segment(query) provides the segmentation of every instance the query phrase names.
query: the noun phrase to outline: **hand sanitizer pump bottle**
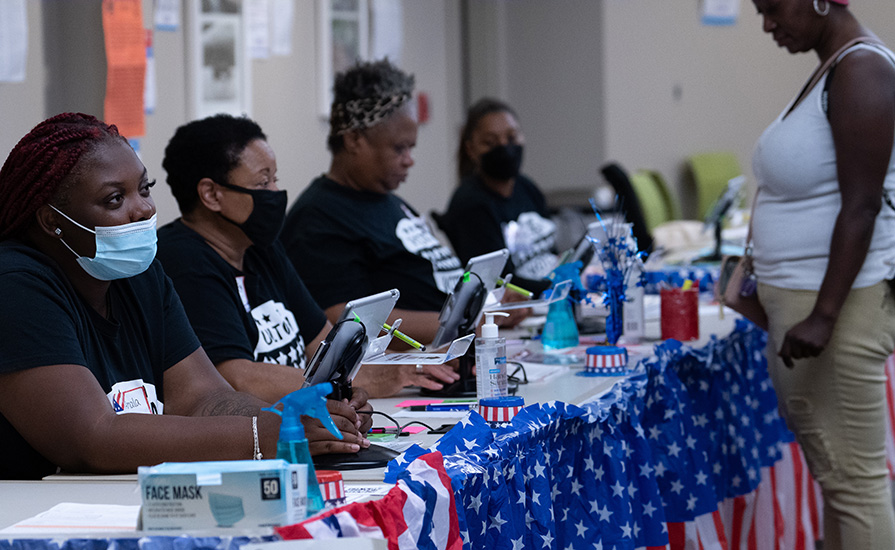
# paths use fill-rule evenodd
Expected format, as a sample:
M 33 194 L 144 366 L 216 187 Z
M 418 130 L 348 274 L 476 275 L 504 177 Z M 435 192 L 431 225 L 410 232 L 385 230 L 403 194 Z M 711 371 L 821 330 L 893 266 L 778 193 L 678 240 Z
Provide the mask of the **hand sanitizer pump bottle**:
M 502 312 L 484 312 L 486 320 L 482 327 L 481 336 L 475 340 L 475 349 L 477 392 L 477 399 L 479 400 L 495 397 L 507 397 L 506 339 L 499 336 L 498 328 L 494 321 L 494 315 L 509 317 L 509 314 Z

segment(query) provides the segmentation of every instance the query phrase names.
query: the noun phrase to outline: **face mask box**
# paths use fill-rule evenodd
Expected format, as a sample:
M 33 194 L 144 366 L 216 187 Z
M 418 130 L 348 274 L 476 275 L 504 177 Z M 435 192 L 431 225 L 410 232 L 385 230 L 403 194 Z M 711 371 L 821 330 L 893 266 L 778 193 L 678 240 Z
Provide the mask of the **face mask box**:
M 291 464 L 283 459 L 185 463 L 166 463 L 138 469 L 138 478 L 142 499 L 139 528 L 143 530 L 188 530 L 226 528 L 252 528 L 288 525 L 304 520 L 307 514 L 307 464 Z

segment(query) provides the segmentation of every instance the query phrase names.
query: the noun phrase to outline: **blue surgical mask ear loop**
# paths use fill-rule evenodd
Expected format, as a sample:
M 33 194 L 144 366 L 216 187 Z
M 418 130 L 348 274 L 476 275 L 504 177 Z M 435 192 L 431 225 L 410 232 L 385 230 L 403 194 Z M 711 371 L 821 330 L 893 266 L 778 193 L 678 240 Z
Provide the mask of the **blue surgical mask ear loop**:
M 65 214 L 53 205 L 47 205 L 61 215 L 66 219 L 78 227 L 95 235 L 96 235 L 96 231 L 88 228 L 77 222 Z M 60 240 L 64 246 L 76 256 L 77 259 L 82 257 L 68 245 L 61 237 L 62 232 L 60 228 L 56 227 L 55 234 L 60 236 Z

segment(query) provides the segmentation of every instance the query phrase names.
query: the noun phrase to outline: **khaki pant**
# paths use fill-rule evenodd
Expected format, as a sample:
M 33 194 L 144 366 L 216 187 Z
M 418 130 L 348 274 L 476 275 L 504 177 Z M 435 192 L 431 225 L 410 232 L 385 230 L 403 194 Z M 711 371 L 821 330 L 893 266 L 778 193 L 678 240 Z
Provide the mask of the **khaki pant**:
M 821 486 L 824 500 L 824 550 L 895 550 L 895 522 L 885 459 L 885 425 L 886 403 L 884 362 L 895 347 L 895 299 L 888 284 L 883 282 L 870 287 L 852 290 L 844 305 L 828 347 L 816 358 L 796 360 L 794 368 L 788 369 L 777 355 L 786 331 L 808 316 L 814 306 L 817 292 L 790 290 L 759 284 L 758 292 L 769 318 L 768 360 L 769 370 L 778 398 L 780 411 L 802 448 L 812 474 Z

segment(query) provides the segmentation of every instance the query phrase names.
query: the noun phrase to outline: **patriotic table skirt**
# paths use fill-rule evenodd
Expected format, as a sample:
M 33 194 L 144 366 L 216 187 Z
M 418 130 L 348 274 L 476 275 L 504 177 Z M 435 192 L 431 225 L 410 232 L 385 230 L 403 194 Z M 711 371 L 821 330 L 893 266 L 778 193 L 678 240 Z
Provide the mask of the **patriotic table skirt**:
M 740 323 L 730 336 L 699 350 L 668 341 L 613 390 L 582 407 L 555 402 L 530 405 L 520 410 L 506 428 L 492 429 L 478 413 L 470 413 L 430 450 L 413 447 L 388 465 L 385 481 L 395 486 L 380 500 L 345 505 L 322 513 L 299 524 L 276 529 L 283 538 L 358 536 L 386 538 L 390 549 L 441 549 L 592 548 L 812 550 L 824 515 L 818 489 L 811 478 L 801 452 L 779 418 L 763 361 L 764 332 Z M 90 549 L 169 547 L 175 537 L 91 538 Z M 233 550 L 256 539 L 179 536 L 176 548 Z M 890 469 L 895 448 L 891 427 L 895 422 L 895 357 L 886 362 L 890 425 L 886 435 Z M 0 534 L 0 549 L 57 550 L 76 546 L 60 546 L 60 539 L 5 540 Z
M 529 405 L 518 412 L 506 428 L 492 429 L 479 414 L 471 413 L 430 450 L 413 447 L 387 466 L 386 483 L 396 483 L 395 494 L 362 509 L 350 506 L 278 532 L 285 536 L 336 536 L 341 533 L 385 535 L 391 548 L 469 548 L 474 549 L 571 548 L 811 550 L 820 533 L 823 513 L 818 485 L 810 477 L 803 455 L 776 410 L 776 399 L 768 378 L 764 356 L 766 333 L 743 321 L 729 336 L 696 350 L 675 341 L 664 342 L 623 381 L 591 403 L 579 407 L 558 402 Z M 887 454 L 895 457 L 891 425 L 895 424 L 895 356 L 886 363 L 890 407 Z M 437 470 L 424 481 L 420 472 Z

